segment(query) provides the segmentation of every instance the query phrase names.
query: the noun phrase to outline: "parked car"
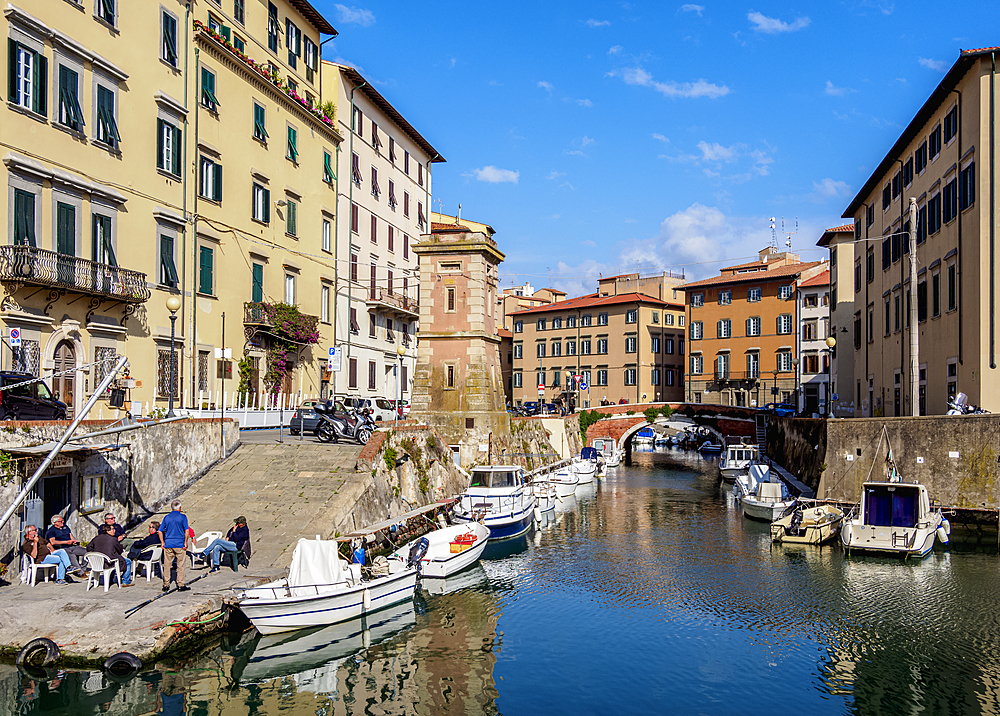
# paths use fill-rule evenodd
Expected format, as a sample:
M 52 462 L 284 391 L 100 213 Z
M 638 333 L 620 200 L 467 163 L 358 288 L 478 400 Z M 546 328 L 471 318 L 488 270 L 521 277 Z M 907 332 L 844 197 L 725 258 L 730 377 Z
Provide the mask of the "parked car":
M 540 407 L 538 401 L 526 401 L 520 406 L 522 415 L 533 415 L 538 414 Z
M 780 417 L 794 417 L 796 414 L 795 406 L 787 403 L 769 403 L 764 406 L 763 410 Z
M 56 399 L 43 381 L 39 381 L 8 390 L 6 386 L 22 383 L 36 377 L 29 373 L 4 371 L 0 373 L 0 420 L 62 420 L 66 418 L 67 404 Z
M 289 425 L 289 432 L 296 435 L 300 433 L 303 427 L 307 434 L 313 432 L 320 421 L 319 415 L 315 412 L 315 407 L 320 401 L 311 400 L 305 402 L 294 412 Z M 338 401 L 335 405 L 336 411 L 342 413 L 348 412 L 343 404 Z

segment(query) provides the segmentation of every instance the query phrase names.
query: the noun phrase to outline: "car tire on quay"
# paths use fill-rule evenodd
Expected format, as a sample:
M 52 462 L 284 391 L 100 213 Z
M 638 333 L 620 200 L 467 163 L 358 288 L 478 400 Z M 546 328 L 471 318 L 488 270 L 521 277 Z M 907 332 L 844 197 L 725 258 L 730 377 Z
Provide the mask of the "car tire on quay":
M 358 434 L 358 440 L 360 444 L 365 445 L 370 439 L 372 434 L 370 430 L 366 429 L 362 429 Z

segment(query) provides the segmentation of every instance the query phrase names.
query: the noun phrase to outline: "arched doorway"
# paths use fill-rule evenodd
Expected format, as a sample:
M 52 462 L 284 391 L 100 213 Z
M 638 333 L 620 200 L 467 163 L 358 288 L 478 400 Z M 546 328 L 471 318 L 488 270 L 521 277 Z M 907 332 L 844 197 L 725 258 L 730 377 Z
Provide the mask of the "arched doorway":
M 52 388 L 57 398 L 67 404 L 67 418 L 72 418 L 74 414 L 75 380 L 76 357 L 75 348 L 73 342 L 68 340 L 63 340 L 57 345 L 54 355 L 54 369 L 56 374 L 53 379 Z

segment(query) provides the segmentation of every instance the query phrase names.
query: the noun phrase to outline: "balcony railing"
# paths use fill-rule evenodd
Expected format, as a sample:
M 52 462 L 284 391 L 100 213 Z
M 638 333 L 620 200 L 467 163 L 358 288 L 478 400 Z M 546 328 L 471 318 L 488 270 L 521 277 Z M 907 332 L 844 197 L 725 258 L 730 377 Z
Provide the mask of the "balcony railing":
M 55 288 L 131 303 L 145 303 L 152 294 L 146 284 L 146 274 L 139 272 L 26 245 L 0 245 L 0 281 Z
M 263 303 L 246 302 L 244 305 L 244 325 L 253 325 L 268 326 L 272 325 L 268 317 L 267 312 Z
M 382 288 L 376 288 L 370 292 L 367 304 L 375 306 L 381 306 L 404 314 L 408 314 L 415 317 L 419 315 L 419 306 L 418 302 L 403 295 L 392 292 Z

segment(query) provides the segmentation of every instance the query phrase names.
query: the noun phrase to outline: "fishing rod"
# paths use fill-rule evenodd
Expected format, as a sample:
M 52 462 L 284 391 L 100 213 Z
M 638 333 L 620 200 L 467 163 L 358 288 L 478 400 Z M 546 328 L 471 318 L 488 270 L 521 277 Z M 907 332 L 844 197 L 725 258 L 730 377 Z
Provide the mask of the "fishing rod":
M 125 620 L 140 609 L 161 598 L 169 595 L 177 591 L 179 587 L 174 587 L 168 591 L 160 594 L 132 608 L 128 609 L 125 613 Z M 186 587 L 209 575 L 205 573 L 187 582 Z

